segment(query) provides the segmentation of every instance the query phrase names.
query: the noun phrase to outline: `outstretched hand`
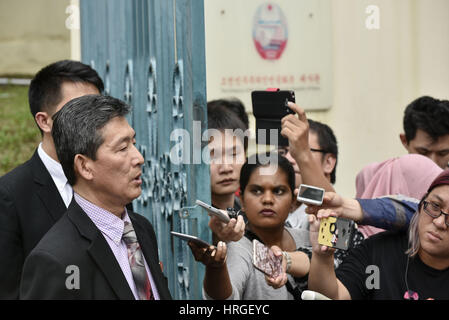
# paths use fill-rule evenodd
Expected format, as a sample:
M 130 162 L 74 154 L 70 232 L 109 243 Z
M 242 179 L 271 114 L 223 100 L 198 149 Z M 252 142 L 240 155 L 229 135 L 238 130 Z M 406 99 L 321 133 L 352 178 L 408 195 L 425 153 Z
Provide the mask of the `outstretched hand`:
M 190 241 L 189 240 L 188 244 L 196 261 L 203 263 L 207 267 L 218 268 L 223 266 L 226 262 L 227 252 L 227 247 L 225 242 L 221 241 L 218 242 L 217 246 L 201 247 Z
M 306 213 L 314 215 L 320 218 L 331 216 L 331 213 L 333 213 L 333 216 L 341 216 L 343 213 L 343 198 L 336 193 L 332 192 L 326 192 L 323 198 L 323 202 L 321 206 L 307 205 Z
M 245 230 L 246 225 L 243 219 L 243 216 L 239 215 L 237 219 L 233 218 L 227 223 L 223 222 L 215 216 L 211 215 L 210 216 L 209 224 L 208 222 L 209 227 L 218 238 L 218 239 L 226 242 L 233 241 L 239 241 L 243 237 Z
M 317 218 L 316 216 L 311 214 L 308 218 L 309 218 L 309 234 L 310 240 L 312 247 L 312 251 L 317 254 L 325 256 L 330 255 L 334 253 L 335 249 L 322 245 L 318 243 L 318 238 L 321 218 Z
M 278 257 L 281 256 L 283 257 L 282 260 L 282 273 L 275 278 L 271 277 L 272 276 L 265 275 L 265 280 L 268 285 L 276 289 L 280 288 L 285 285 L 288 279 L 287 280 L 286 267 L 286 262 L 284 258 L 282 252 L 282 250 L 277 246 L 272 246 L 271 249 L 273 251 L 274 255 Z
M 345 198 L 333 192 L 326 192 L 324 196 L 322 205 L 318 206 L 308 205 L 305 211 L 311 215 L 315 215 L 319 219 L 327 218 L 331 216 L 347 218 L 357 222 L 363 220 L 364 214 L 359 202 L 355 199 L 349 198 Z
M 308 133 L 309 135 L 309 124 L 304 110 L 293 102 L 288 102 L 289 108 L 293 110 L 296 114 L 296 115 L 291 114 L 286 116 L 281 119 L 282 128 L 281 135 L 285 137 L 289 140 L 289 151 L 294 159 L 298 156 L 304 151 L 310 152 Z

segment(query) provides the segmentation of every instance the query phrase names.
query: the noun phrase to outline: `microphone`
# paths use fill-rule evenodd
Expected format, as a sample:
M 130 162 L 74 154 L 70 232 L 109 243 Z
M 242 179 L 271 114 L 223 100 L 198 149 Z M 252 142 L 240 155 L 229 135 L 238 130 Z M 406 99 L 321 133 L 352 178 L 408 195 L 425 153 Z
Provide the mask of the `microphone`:
M 302 292 L 301 297 L 302 300 L 331 300 L 331 299 L 322 294 L 319 293 L 314 291 L 308 290 L 306 290 Z

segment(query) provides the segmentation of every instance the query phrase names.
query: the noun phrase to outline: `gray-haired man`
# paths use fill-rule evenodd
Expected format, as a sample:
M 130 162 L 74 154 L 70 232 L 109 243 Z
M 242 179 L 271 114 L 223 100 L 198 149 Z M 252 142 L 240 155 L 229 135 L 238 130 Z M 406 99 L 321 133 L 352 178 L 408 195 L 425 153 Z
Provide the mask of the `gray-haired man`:
M 52 133 L 57 153 L 65 174 L 74 191 L 74 197 L 66 213 L 45 236 L 25 261 L 20 292 L 22 299 L 171 299 L 166 279 L 162 272 L 159 262 L 156 238 L 152 225 L 144 217 L 126 210 L 126 205 L 141 194 L 141 167 L 144 159 L 135 146 L 135 133 L 125 118 L 130 106 L 115 98 L 97 95 L 89 95 L 72 100 L 55 115 Z

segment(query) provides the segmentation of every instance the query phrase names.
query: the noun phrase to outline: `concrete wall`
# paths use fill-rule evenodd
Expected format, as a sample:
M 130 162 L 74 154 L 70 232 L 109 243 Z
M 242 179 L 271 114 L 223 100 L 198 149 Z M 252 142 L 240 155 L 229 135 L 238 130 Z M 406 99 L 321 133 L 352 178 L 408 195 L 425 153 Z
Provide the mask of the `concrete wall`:
M 66 21 L 69 16 L 66 12 L 66 8 L 70 4 L 70 0 L 0 0 L 0 76 L 5 75 L 19 76 L 21 75 L 30 76 L 34 74 L 42 67 L 52 62 L 57 60 L 70 58 L 71 54 L 70 39 L 70 30 L 65 26 Z
M 342 194 L 348 196 L 355 196 L 355 177 L 359 170 L 368 163 L 406 154 L 400 142 L 399 135 L 402 131 L 402 122 L 403 112 L 407 104 L 417 97 L 426 94 L 442 99 L 449 99 L 449 0 L 349 0 L 341 1 L 333 0 L 332 5 L 333 71 L 333 107 L 326 111 L 307 112 L 308 117 L 324 122 L 332 127 L 338 139 L 340 155 L 338 164 L 336 190 Z M 380 10 L 380 28 L 372 30 L 366 29 L 365 24 L 368 15 L 365 11 L 369 5 L 377 5 Z M 213 45 L 213 29 L 213 21 L 206 20 L 207 46 Z M 225 54 L 221 57 L 206 56 L 207 63 L 219 63 L 219 59 L 225 59 Z M 244 102 L 248 111 L 252 110 L 249 96 Z M 212 5 L 208 2 L 205 16 Z M 220 97 L 208 95 L 208 99 L 215 99 Z

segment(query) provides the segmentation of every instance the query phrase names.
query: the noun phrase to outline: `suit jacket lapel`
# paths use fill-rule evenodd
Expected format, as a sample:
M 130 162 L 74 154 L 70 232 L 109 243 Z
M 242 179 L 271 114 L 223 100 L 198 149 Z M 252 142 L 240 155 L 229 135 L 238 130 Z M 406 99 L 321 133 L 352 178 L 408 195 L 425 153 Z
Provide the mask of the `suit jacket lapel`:
M 50 174 L 44 165 L 38 154 L 37 149 L 31 159 L 34 176 L 34 181 L 36 185 L 36 190 L 37 194 L 42 201 L 48 212 L 55 222 L 61 218 L 61 217 L 67 209 L 53 180 Z
M 88 251 L 92 258 L 96 263 L 98 267 L 103 273 L 116 294 L 122 300 L 134 300 L 135 298 L 123 273 L 118 263 L 109 246 L 103 236 L 99 232 L 97 236 L 93 241 L 91 246 L 89 247 Z
M 92 221 L 76 202 L 74 198 L 70 205 L 67 213 L 71 221 L 75 224 L 81 235 L 92 241 L 88 251 L 88 252 L 109 283 L 119 299 L 126 300 L 131 300 L 135 299 L 133 294 L 125 277 L 111 249 L 101 233 Z
M 146 233 L 142 226 L 130 215 L 131 220 L 138 240 L 140 245 L 146 261 L 150 269 L 151 274 L 156 285 L 160 298 L 161 299 L 171 299 L 171 296 L 167 288 L 163 273 L 159 264 L 158 253 L 154 250 L 154 246 L 151 244 L 151 240 Z

